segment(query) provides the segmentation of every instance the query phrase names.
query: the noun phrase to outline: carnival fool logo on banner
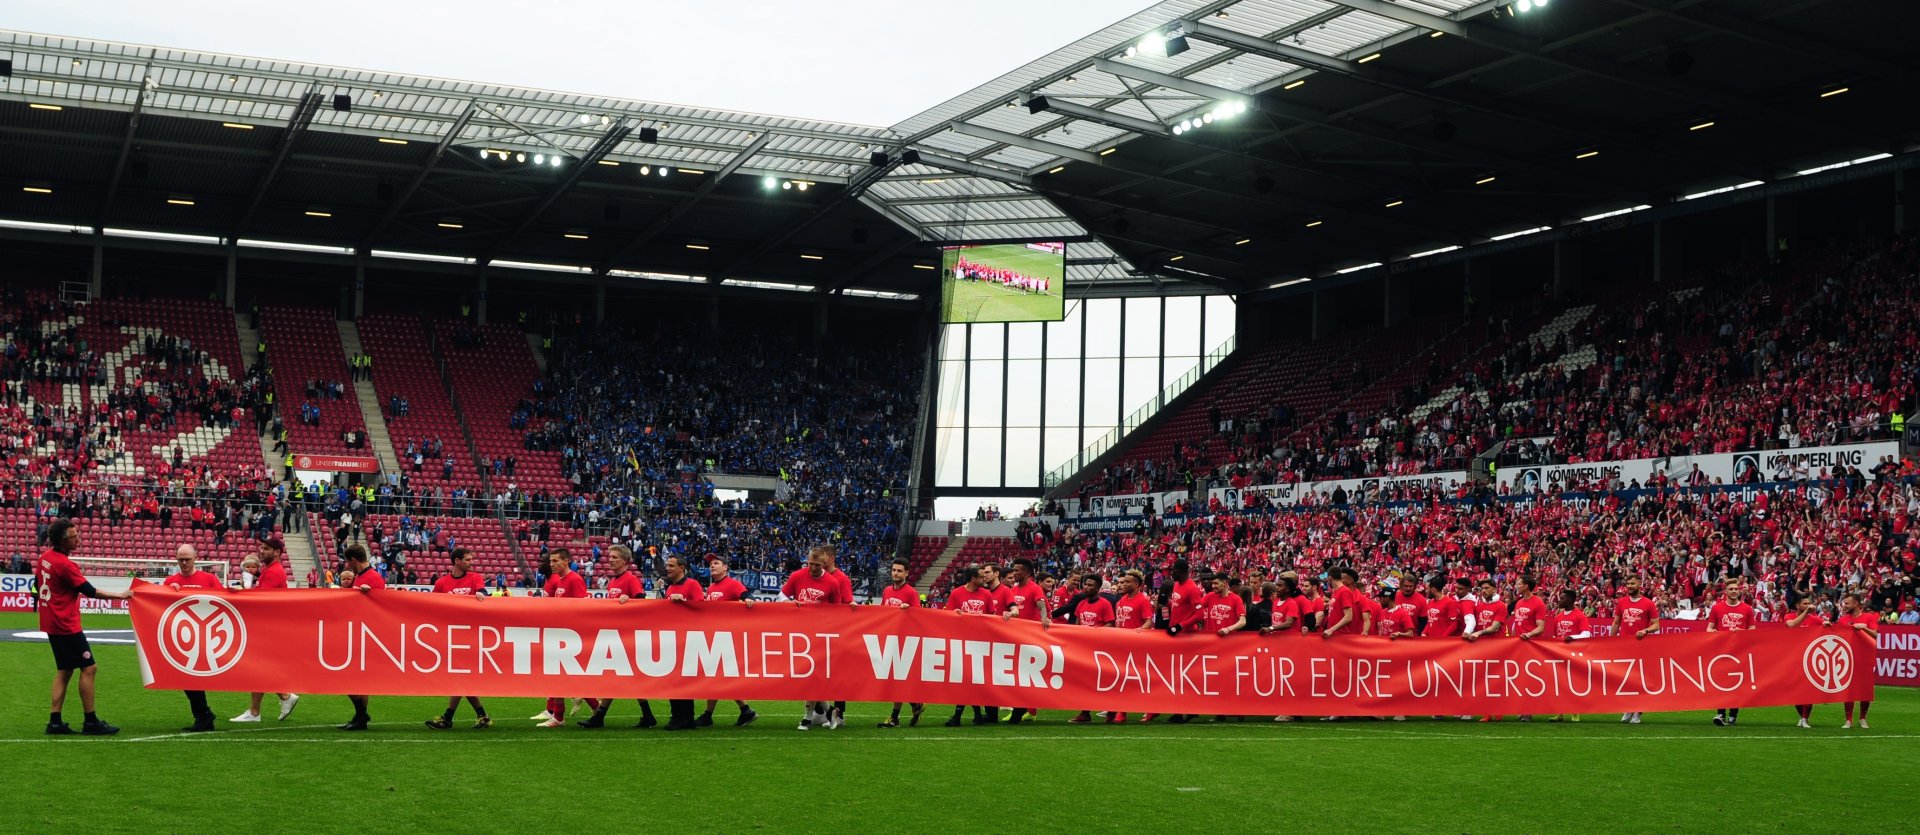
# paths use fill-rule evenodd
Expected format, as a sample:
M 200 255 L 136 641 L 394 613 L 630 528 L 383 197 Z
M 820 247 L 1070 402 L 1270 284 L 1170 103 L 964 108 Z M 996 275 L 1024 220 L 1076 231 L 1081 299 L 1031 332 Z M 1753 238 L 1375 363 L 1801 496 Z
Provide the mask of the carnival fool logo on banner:
M 1803 671 L 1812 685 L 1826 693 L 1838 693 L 1846 689 L 1851 681 L 1854 669 L 1854 662 L 1852 650 L 1845 640 L 1835 635 L 1824 635 L 1810 643 L 1803 654 L 1802 661 Z
M 237 609 L 225 600 L 207 595 L 196 595 L 174 602 L 161 615 L 159 626 L 161 654 L 171 666 L 183 673 L 195 676 L 213 676 L 225 672 L 236 664 L 244 653 L 247 641 L 246 626 Z

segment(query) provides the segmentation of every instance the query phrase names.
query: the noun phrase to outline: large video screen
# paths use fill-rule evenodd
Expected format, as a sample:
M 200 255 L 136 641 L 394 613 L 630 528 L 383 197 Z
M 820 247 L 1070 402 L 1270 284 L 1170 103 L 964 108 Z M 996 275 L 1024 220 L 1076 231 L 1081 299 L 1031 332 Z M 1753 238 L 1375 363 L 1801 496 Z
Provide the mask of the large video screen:
M 961 246 L 944 248 L 942 262 L 943 321 L 947 323 L 1057 321 L 1064 319 L 1065 243 L 1055 242 L 1023 243 Z

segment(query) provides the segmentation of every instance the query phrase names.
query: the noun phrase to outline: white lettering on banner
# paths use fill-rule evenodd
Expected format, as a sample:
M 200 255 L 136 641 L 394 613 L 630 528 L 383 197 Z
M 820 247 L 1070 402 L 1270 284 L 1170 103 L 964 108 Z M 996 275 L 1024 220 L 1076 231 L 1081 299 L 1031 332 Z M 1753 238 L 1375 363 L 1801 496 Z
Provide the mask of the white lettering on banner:
M 1792 450 L 1761 451 L 1525 467 L 1500 472 L 1499 478 L 1516 494 L 1549 489 L 1554 485 L 1566 490 L 1571 483 L 1616 479 L 1624 485 L 1637 483 L 1643 486 L 1661 474 L 1684 486 L 1697 465 L 1707 483 L 1733 484 L 1745 481 L 1793 481 L 1797 468 L 1804 466 L 1809 477 L 1815 477 L 1823 467 L 1830 473 L 1841 466 L 1869 469 L 1884 456 L 1899 456 L 1899 443 L 1890 441 Z
M 924 683 L 945 683 L 1059 689 L 1063 686 L 1064 652 L 1060 647 L 1018 643 L 922 638 L 918 636 L 888 636 L 862 635 L 876 679 L 900 681 L 917 680 Z M 912 675 L 916 653 L 920 660 L 917 677 Z
M 679 675 L 712 678 L 831 678 L 835 633 L 665 631 L 601 629 L 590 637 L 562 627 L 501 627 L 467 624 L 405 624 L 388 634 L 363 623 L 322 621 L 316 625 L 317 660 L 327 671 L 391 669 L 398 672 L 461 674 L 510 671 L 512 675 L 532 675 L 537 665 L 543 675 L 588 678 Z M 966 641 L 980 645 L 953 656 L 971 661 L 977 674 L 967 683 L 1012 685 L 1016 672 L 1045 667 L 1048 647 Z M 924 642 L 915 636 L 903 647 L 888 645 L 884 663 L 904 671 L 913 668 L 913 654 Z M 1055 647 L 1056 672 L 1065 664 Z M 883 654 L 875 648 L 876 670 Z
M 1185 491 L 1170 491 L 1166 492 L 1099 496 L 1090 498 L 1087 515 L 1100 516 L 1143 515 L 1150 501 L 1156 514 L 1164 514 L 1172 504 L 1187 499 L 1190 495 Z

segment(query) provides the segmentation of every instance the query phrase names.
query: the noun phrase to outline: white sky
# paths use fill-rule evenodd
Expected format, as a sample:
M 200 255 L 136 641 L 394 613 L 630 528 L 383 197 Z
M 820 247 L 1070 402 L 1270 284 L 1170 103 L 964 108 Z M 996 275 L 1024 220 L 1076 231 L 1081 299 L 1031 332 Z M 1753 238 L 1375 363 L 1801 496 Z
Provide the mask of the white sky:
M 903 120 L 1147 7 L 1151 0 L 968 0 L 962 3 L 921 0 L 675 0 L 534 3 L 484 0 L 451 3 L 339 0 L 323 4 L 242 2 L 228 0 L 85 0 L 85 2 L 12 2 L 0 26 L 27 31 L 699 106 L 884 126 Z

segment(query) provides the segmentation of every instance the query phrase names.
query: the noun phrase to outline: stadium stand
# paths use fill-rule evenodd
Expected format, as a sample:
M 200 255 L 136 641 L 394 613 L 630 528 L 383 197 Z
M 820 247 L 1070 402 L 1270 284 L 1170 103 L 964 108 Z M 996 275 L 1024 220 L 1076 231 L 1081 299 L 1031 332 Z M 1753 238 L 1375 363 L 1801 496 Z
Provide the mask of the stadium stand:
M 325 310 L 301 307 L 267 306 L 261 310 L 261 336 L 274 383 L 279 415 L 288 428 L 291 451 L 295 453 L 327 453 L 369 456 L 373 454 L 334 318 Z

